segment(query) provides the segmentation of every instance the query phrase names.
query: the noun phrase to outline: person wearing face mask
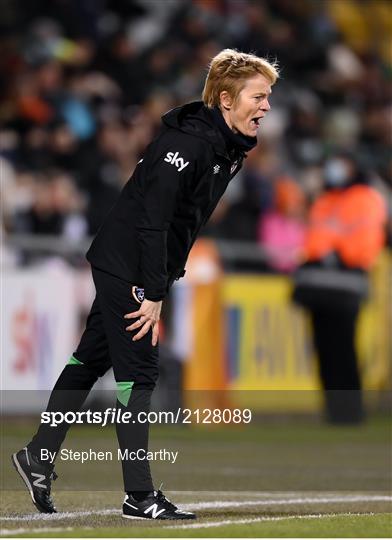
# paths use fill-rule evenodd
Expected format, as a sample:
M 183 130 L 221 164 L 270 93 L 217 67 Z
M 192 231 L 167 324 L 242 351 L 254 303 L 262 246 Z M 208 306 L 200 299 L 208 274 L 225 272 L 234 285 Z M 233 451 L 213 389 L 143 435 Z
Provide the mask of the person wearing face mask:
M 102 225 L 87 254 L 87 258 L 91 265 L 96 294 L 81 341 L 58 379 L 49 401 L 47 412 L 75 411 L 80 408 L 96 381 L 112 367 L 117 385 L 117 408 L 136 417 L 138 412 L 148 413 L 152 393 L 158 378 L 158 325 L 163 301 L 174 281 L 184 275 L 187 258 L 200 230 L 209 218 L 230 182 L 240 169 L 247 154 L 257 143 L 257 132 L 261 121 L 270 108 L 269 99 L 271 88 L 278 78 L 277 65 L 263 58 L 226 48 L 212 59 L 206 79 L 201 101 L 189 103 L 167 112 L 162 118 L 161 132 L 148 146 L 116 203 Z M 57 512 L 51 497 L 51 481 L 54 477 L 53 465 L 45 464 L 40 458 L 42 449 L 58 454 L 67 432 L 68 425 L 63 423 L 54 428 L 42 423 L 32 441 L 12 456 L 13 464 L 24 481 L 38 510 L 47 513 Z M 195 514 L 181 510 L 169 501 L 159 489 L 155 491 L 148 460 L 122 462 L 125 493 L 122 517 L 167 520 L 195 518 Z M 149 429 L 148 422 L 117 425 L 117 435 L 121 452 L 142 450 L 147 452 Z
M 314 344 L 319 363 L 319 372 L 325 395 L 327 418 L 334 423 L 359 423 L 364 417 L 361 389 L 361 379 L 355 343 L 355 331 L 361 302 L 368 295 L 368 274 L 385 242 L 386 206 L 382 197 L 371 185 L 369 178 L 361 171 L 353 157 L 347 153 L 338 153 L 326 160 L 323 170 L 324 190 L 310 208 L 309 220 L 304 243 L 304 263 L 295 274 L 294 300 L 308 309 L 311 317 Z

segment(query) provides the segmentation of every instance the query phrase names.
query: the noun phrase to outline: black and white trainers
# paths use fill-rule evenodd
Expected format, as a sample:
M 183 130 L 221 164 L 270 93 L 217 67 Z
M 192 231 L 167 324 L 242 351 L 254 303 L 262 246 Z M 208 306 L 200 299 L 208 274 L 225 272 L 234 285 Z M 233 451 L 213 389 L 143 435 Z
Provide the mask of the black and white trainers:
M 43 513 L 56 513 L 57 511 L 50 495 L 51 489 L 51 481 L 57 479 L 57 475 L 51 467 L 44 466 L 26 447 L 12 455 L 12 461 L 15 468 L 28 488 L 30 495 L 34 504 L 39 511 Z
M 126 494 L 123 505 L 123 517 L 129 519 L 148 519 L 171 520 L 182 520 L 195 519 L 196 515 L 190 512 L 186 512 L 180 509 L 169 501 L 162 492 L 159 490 L 151 492 L 147 498 L 141 501 L 136 501 L 131 495 Z

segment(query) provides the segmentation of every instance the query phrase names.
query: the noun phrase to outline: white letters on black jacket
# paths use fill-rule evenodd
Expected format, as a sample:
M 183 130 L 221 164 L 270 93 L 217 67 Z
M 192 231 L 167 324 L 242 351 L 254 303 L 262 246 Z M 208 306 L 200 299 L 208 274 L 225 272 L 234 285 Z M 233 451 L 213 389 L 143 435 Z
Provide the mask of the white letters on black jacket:
M 200 102 L 193 102 L 170 111 L 162 117 L 163 128 L 158 136 L 147 148 L 144 155 L 100 229 L 87 254 L 87 258 L 92 265 L 145 289 L 145 298 L 156 301 L 163 299 L 174 280 L 181 276 L 190 250 L 200 229 L 207 221 L 227 187 L 229 182 L 242 166 L 242 161 L 246 154 L 239 149 L 228 154 L 226 143 L 221 131 L 214 121 L 211 111 Z

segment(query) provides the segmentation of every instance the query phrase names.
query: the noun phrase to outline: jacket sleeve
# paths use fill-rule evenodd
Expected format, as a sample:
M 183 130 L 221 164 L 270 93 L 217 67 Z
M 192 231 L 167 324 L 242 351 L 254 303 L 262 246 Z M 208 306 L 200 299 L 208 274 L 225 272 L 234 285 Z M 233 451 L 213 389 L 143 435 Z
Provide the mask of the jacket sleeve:
M 166 296 L 168 279 L 167 266 L 167 233 L 175 211 L 176 203 L 182 187 L 189 182 L 195 173 L 196 156 L 183 142 L 179 144 L 170 137 L 162 135 L 146 157 L 146 170 L 141 192 L 141 211 L 137 226 L 137 234 L 141 257 L 140 261 L 141 271 L 146 299 L 154 301 L 162 300 Z

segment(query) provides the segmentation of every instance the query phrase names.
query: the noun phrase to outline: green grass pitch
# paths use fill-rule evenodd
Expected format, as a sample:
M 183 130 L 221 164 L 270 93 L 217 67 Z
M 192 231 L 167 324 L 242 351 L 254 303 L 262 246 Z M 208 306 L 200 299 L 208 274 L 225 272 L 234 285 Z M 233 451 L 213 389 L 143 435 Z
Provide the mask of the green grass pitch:
M 54 516 L 44 516 L 36 512 L 21 481 L 12 468 L 9 454 L 24 445 L 34 429 L 34 424 L 28 421 L 16 422 L 6 420 L 3 424 L 3 443 L 1 451 L 1 536 L 6 537 L 203 537 L 392 537 L 391 463 L 390 459 L 391 441 L 389 418 L 377 418 L 360 427 L 332 427 L 304 420 L 271 421 L 258 423 L 245 429 L 227 428 L 223 430 L 178 429 L 153 426 L 151 440 L 153 448 L 178 449 L 180 457 L 175 465 L 161 462 L 152 464 L 154 479 L 164 482 L 163 489 L 170 499 L 197 513 L 198 520 L 190 522 L 132 521 L 121 518 L 122 490 L 119 463 L 57 463 L 56 469 L 60 476 L 53 488 L 55 500 L 60 513 Z M 90 447 L 102 449 L 115 448 L 113 431 L 74 427 L 66 442 L 67 448 L 82 449 Z

